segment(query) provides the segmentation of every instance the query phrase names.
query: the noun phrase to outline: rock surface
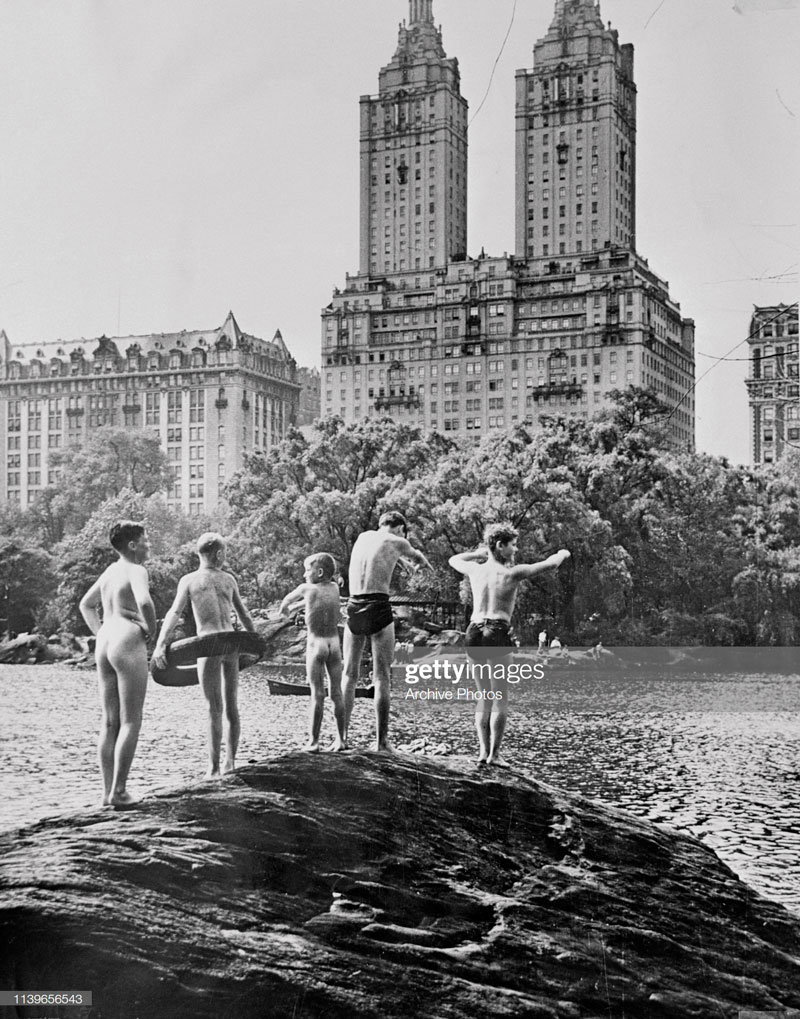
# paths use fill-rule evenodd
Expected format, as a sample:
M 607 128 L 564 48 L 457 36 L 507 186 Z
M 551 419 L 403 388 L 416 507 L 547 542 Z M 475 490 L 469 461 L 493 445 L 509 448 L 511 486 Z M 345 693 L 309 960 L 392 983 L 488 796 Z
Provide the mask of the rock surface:
M 739 1010 L 772 1010 L 791 1017 L 800 1006 L 800 921 L 743 885 L 711 852 L 696 841 L 509 772 L 479 770 L 465 760 L 355 753 L 343 755 L 289 755 L 241 770 L 235 776 L 153 796 L 126 814 L 102 810 L 47 821 L 0 838 L 0 936 L 6 949 L 0 967 L 0 988 L 80 988 L 94 991 L 93 1019 L 265 1019 L 407 1019 L 478 1019 L 508 1016 L 540 1019 L 738 1019 Z

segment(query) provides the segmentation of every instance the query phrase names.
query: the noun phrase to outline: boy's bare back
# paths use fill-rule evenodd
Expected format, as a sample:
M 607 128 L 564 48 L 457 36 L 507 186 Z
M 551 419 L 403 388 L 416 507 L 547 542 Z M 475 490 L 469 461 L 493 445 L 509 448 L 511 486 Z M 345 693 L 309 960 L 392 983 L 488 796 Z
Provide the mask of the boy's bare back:
M 197 629 L 198 636 L 220 631 L 233 630 L 232 616 L 237 585 L 235 579 L 231 574 L 221 570 L 202 567 L 196 571 L 183 577 L 179 585 L 185 585 L 185 592 L 190 601 Z
M 98 580 L 104 624 L 110 622 L 114 617 L 127 619 L 139 624 L 145 633 L 148 634 L 148 627 L 139 609 L 135 593 L 135 589 L 147 584 L 147 574 L 145 568 L 141 565 L 121 559 L 108 567 Z
M 306 626 L 310 636 L 326 638 L 338 637 L 338 626 L 340 618 L 340 598 L 338 585 L 332 582 L 304 584 Z

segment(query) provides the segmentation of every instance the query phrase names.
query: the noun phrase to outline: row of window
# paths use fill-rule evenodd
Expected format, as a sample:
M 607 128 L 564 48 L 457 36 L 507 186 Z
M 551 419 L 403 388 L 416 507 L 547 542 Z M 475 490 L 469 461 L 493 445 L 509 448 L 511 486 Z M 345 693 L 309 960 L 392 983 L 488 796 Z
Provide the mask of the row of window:
M 541 388 L 550 385 L 589 385 L 590 373 L 583 371 L 571 374 L 565 369 L 561 371 L 552 371 L 547 375 L 543 374 L 524 378 L 526 389 Z M 411 396 L 420 397 L 425 395 L 425 385 L 398 383 L 389 387 L 387 394 L 386 386 L 380 386 L 376 392 L 374 387 L 368 387 L 368 398 L 391 396 Z M 623 372 L 612 369 L 607 373 L 606 384 L 613 386 L 621 383 L 623 379 Z M 487 386 L 488 392 L 502 392 L 505 388 L 505 379 L 488 380 Z M 460 382 L 443 383 L 443 391 L 445 395 L 452 395 L 460 392 Z M 483 386 L 481 381 L 465 382 L 465 392 L 482 392 Z M 598 386 L 603 385 L 603 371 L 594 371 L 591 375 L 591 384 Z M 631 385 L 635 380 L 635 371 L 629 368 L 624 371 L 624 382 Z M 511 377 L 510 382 L 511 391 L 516 390 L 520 387 L 520 377 Z M 434 396 L 438 394 L 438 383 L 431 383 L 428 389 L 429 395 Z M 331 404 L 334 398 L 334 392 L 331 388 L 326 390 L 326 403 Z M 361 387 L 356 387 L 353 392 L 353 400 L 361 400 Z M 343 388 L 339 392 L 339 399 L 343 402 L 347 400 L 348 390 Z
M 762 338 L 779 337 L 785 335 L 798 335 L 798 319 L 795 314 L 795 317 L 787 320 L 777 320 L 756 326 L 756 330 L 753 335 Z
M 566 366 L 575 367 L 588 365 L 589 353 L 565 355 L 559 359 L 540 357 L 527 357 L 524 362 L 524 367 L 529 371 L 537 367 L 541 370 L 549 363 L 552 369 L 560 361 Z M 387 372 L 413 378 L 416 374 L 421 378 L 426 378 L 426 365 L 409 365 L 399 369 L 367 369 L 366 378 L 371 381 L 377 377 L 382 382 L 387 376 Z M 442 365 L 444 375 L 459 375 L 463 362 L 466 375 L 478 375 L 483 373 L 483 361 L 458 362 Z M 506 369 L 506 363 L 503 359 L 486 361 L 488 373 L 503 373 Z M 617 350 L 606 350 L 607 363 L 613 367 L 618 363 L 619 355 Z M 596 349 L 592 355 L 592 363 L 596 366 L 602 365 L 602 352 Z M 439 365 L 434 364 L 428 367 L 427 374 L 433 378 L 439 376 Z M 521 364 L 521 359 L 511 358 L 510 371 L 517 372 Z M 631 364 L 635 358 L 634 349 L 626 348 L 626 361 Z M 362 380 L 362 369 L 357 369 L 352 373 L 353 381 L 357 383 Z M 339 382 L 346 382 L 349 378 L 349 371 L 339 370 Z M 330 385 L 334 380 L 334 371 L 326 371 L 326 382 Z M 445 356 L 452 352 L 452 348 L 445 348 Z

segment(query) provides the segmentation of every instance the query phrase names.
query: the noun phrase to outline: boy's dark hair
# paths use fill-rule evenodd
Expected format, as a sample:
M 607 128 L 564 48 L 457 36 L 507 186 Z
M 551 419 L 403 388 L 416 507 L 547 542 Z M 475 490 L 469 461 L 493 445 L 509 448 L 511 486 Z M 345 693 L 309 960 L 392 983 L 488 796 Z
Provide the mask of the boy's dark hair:
M 324 580 L 331 580 L 334 576 L 336 572 L 336 561 L 329 553 L 317 553 L 306 558 L 304 565 L 308 567 L 321 569 Z
M 402 526 L 407 535 L 408 527 L 407 521 L 403 514 L 397 511 L 387 511 L 380 516 L 379 523 L 379 527 L 391 527 Z
M 498 543 L 505 544 L 514 539 L 518 538 L 518 531 L 508 522 L 500 522 L 488 525 L 485 529 L 483 540 L 493 558 L 497 558 L 495 550 Z
M 137 541 L 145 532 L 145 526 L 141 523 L 128 520 L 117 521 L 111 528 L 109 536 L 110 543 L 115 550 L 120 551 L 126 547 L 129 543 Z

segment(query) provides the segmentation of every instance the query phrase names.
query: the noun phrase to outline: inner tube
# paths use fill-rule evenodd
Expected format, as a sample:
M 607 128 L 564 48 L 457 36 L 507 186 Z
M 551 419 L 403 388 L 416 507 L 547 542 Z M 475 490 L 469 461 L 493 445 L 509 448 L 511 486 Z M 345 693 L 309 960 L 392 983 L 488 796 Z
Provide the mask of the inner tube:
M 258 633 L 243 630 L 217 631 L 217 632 L 176 641 L 168 647 L 166 668 L 160 669 L 151 661 L 151 673 L 155 682 L 163 686 L 180 687 L 197 685 L 199 681 L 196 665 L 198 659 L 239 653 L 239 670 L 244 669 L 260 661 L 266 650 L 266 640 Z

